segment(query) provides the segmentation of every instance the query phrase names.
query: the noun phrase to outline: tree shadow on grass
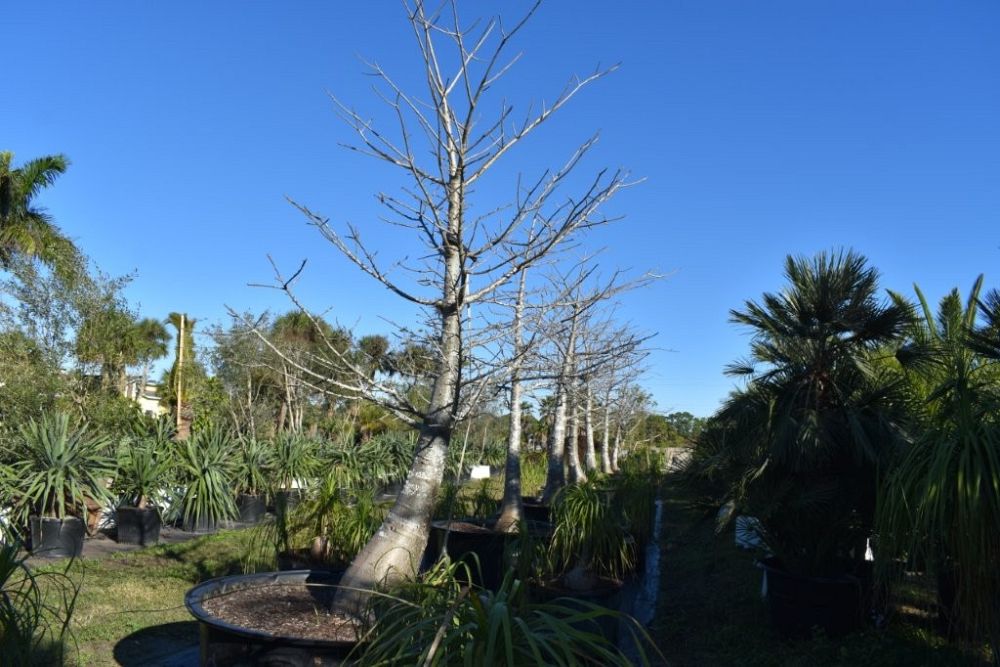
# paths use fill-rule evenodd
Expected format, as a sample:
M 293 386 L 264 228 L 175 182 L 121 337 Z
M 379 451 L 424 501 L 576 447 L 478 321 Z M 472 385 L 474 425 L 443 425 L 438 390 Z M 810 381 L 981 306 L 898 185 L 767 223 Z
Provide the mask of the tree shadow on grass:
M 125 667 L 153 666 L 176 667 L 198 666 L 199 629 L 196 621 L 183 621 L 148 627 L 126 636 L 115 645 L 113 653 L 117 663 Z
M 190 540 L 165 546 L 157 555 L 162 559 L 174 562 L 184 570 L 181 574 L 193 583 L 199 583 L 206 580 L 218 577 L 244 573 L 244 565 L 245 553 L 228 549 L 219 540 L 218 533 L 213 534 L 209 533 Z

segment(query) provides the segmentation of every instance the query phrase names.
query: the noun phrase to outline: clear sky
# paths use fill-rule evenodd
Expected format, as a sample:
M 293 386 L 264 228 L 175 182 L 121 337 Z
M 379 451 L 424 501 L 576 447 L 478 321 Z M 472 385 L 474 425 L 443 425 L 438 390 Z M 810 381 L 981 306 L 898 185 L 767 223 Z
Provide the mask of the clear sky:
M 621 315 L 657 335 L 647 384 L 661 408 L 709 415 L 732 386 L 721 368 L 746 352 L 747 336 L 728 322 L 728 310 L 781 285 L 782 257 L 846 245 L 859 249 L 882 271 L 884 286 L 908 292 L 915 281 L 935 300 L 955 285 L 965 292 L 982 272 L 988 287 L 1000 285 L 1000 4 L 990 0 L 924 2 L 639 0 L 549 0 L 517 44 L 525 56 L 504 83 L 504 94 L 524 110 L 531 100 L 551 99 L 570 75 L 620 61 L 622 70 L 596 84 L 508 159 L 508 167 L 530 173 L 559 163 L 596 129 L 602 138 L 581 173 L 622 166 L 646 181 L 617 198 L 608 211 L 626 217 L 594 241 L 607 246 L 604 265 L 661 270 L 671 277 L 626 301 Z M 115 274 L 138 272 L 128 294 L 148 317 L 183 310 L 207 322 L 224 319 L 224 303 L 239 309 L 288 308 L 278 295 L 246 285 L 269 280 L 268 252 L 285 268 L 311 260 L 301 291 L 309 304 L 364 332 L 388 330 L 381 317 L 406 318 L 395 299 L 347 265 L 285 200 L 286 194 L 339 222 L 356 222 L 388 253 L 406 251 L 398 238 L 379 229 L 374 192 L 396 186 L 391 170 L 337 147 L 351 135 L 334 115 L 327 91 L 364 111 L 379 109 L 358 56 L 374 59 L 407 82 L 415 72 L 415 52 L 399 3 L 390 1 L 46 2 L 12 2 L 3 9 L 4 73 L 0 91 L 0 148 L 16 151 L 16 161 L 62 151 L 73 167 L 41 198 L 60 224 L 103 269 Z M 463 2 L 465 16 L 495 11 L 496 2 Z M 502 2 L 506 16 L 517 14 L 524 2 Z

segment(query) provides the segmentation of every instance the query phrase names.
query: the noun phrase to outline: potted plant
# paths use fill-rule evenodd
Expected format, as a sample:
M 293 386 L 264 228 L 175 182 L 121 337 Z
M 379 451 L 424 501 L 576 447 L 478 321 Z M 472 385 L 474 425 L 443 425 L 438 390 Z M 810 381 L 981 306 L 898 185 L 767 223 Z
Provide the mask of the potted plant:
M 1000 293 L 993 291 L 980 301 L 983 279 L 980 275 L 964 304 L 957 289 L 944 296 L 935 315 L 920 290 L 916 289 L 923 316 L 908 333 L 907 344 L 898 355 L 917 413 L 918 433 L 881 489 L 878 516 L 878 541 L 876 555 L 880 579 L 890 585 L 902 574 L 899 562 L 923 562 L 937 577 L 939 619 L 949 633 L 965 639 L 990 641 L 995 657 L 1000 655 L 1000 581 L 995 560 L 1000 549 L 1000 494 L 996 493 L 1000 472 L 1000 388 L 997 383 L 1000 365 Z M 986 316 L 983 326 L 976 327 L 979 314 Z
M 831 635 L 841 635 L 857 627 L 864 615 L 871 586 L 870 564 L 865 561 L 867 539 L 872 535 L 879 478 L 904 440 L 901 385 L 878 356 L 898 343 L 912 318 L 906 305 L 878 298 L 878 274 L 860 254 L 820 254 L 813 259 L 788 257 L 785 265 L 789 286 L 777 294 L 765 294 L 760 302 L 748 301 L 743 311 L 732 311 L 732 320 L 749 328 L 753 336 L 749 360 L 730 366 L 727 372 L 748 378 L 747 386 L 733 395 L 714 419 L 724 435 L 724 448 L 732 452 L 726 459 L 743 464 L 729 481 L 730 516 L 744 514 L 756 517 L 770 556 L 762 561 L 766 574 L 767 598 L 772 621 L 780 633 L 807 636 L 818 626 Z
M 240 523 L 258 524 L 266 512 L 266 492 L 268 488 L 272 464 L 272 451 L 268 443 L 252 438 L 242 438 L 239 443 L 239 454 L 235 478 L 236 503 Z
M 297 502 L 302 494 L 302 485 L 314 476 L 318 468 L 317 449 L 315 442 L 298 434 L 285 432 L 278 434 L 273 443 L 272 468 L 276 488 L 275 495 L 275 512 L 280 515 Z
M 156 544 L 159 540 L 161 525 L 160 511 L 154 500 L 158 493 L 169 487 L 173 464 L 170 458 L 170 443 L 154 437 L 147 437 L 135 440 L 125 440 L 120 449 L 118 459 L 118 471 L 114 487 L 120 498 L 117 510 L 117 539 L 120 543 L 141 545 Z
M 114 460 L 108 454 L 109 442 L 106 438 L 90 435 L 85 428 L 72 426 L 68 413 L 45 413 L 38 421 L 33 419 L 19 429 L 19 434 L 9 452 L 13 461 L 7 483 L 10 495 L 14 500 L 14 514 L 20 524 L 29 523 L 32 553 L 52 557 L 74 557 L 81 554 L 86 527 L 83 517 L 88 499 L 104 502 L 111 500 L 106 481 L 114 472 Z
M 526 594 L 524 583 L 509 573 L 494 592 L 467 587 L 468 573 L 462 573 L 463 564 L 439 564 L 413 582 L 401 583 L 383 595 L 374 595 L 366 617 L 374 621 L 364 634 L 365 642 L 357 647 L 353 655 L 358 665 L 414 664 L 551 665 L 649 665 L 657 650 L 639 623 L 626 615 L 587 602 L 570 599 L 539 601 Z M 602 626 L 623 625 L 633 637 L 636 654 L 630 657 L 603 634 Z
M 627 520 L 614 488 L 600 478 L 564 487 L 555 498 L 552 507 L 555 528 L 549 546 L 549 569 L 555 578 L 543 583 L 543 587 L 609 604 L 620 589 L 623 579 L 636 567 L 635 540 L 627 531 Z
M 236 518 L 237 512 L 233 491 L 237 460 L 237 455 L 233 439 L 228 430 L 216 423 L 210 423 L 195 430 L 190 438 L 175 443 L 175 458 L 177 467 L 178 481 L 184 487 L 179 502 L 179 509 L 185 528 L 189 530 L 214 531 L 220 522 Z

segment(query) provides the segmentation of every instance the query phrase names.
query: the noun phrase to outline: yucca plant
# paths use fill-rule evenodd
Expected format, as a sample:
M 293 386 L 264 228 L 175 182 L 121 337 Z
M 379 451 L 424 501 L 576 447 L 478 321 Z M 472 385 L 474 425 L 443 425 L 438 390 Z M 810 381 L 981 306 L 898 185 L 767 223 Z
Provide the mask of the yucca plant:
M 211 423 L 196 430 L 190 438 L 176 443 L 174 456 L 177 463 L 178 481 L 185 487 L 180 502 L 180 512 L 185 524 L 192 527 L 213 526 L 220 521 L 232 519 L 237 515 L 233 489 L 238 460 L 234 439 L 226 428 L 216 423 Z
M 120 505 L 145 509 L 154 497 L 170 486 L 173 475 L 172 447 L 169 442 L 160 441 L 153 438 L 147 438 L 139 440 L 124 439 L 119 448 L 117 470 L 113 489 L 118 495 Z
M 112 500 L 106 482 L 115 472 L 114 459 L 109 454 L 110 442 L 107 438 L 88 434 L 86 427 L 73 427 L 68 413 L 45 413 L 38 421 L 32 420 L 20 428 L 18 437 L 7 451 L 12 460 L 8 482 L 9 493 L 15 500 L 14 511 L 16 519 L 23 522 L 31 515 L 58 518 L 85 515 L 85 501 L 89 499 L 104 502 Z
M 237 461 L 234 476 L 234 489 L 235 493 L 255 496 L 262 495 L 269 489 L 271 472 L 274 464 L 273 457 L 273 449 L 268 442 L 249 437 L 239 439 L 237 447 Z
M 376 621 L 363 635 L 356 659 L 360 666 L 447 665 L 501 665 L 511 667 L 545 665 L 636 665 L 601 633 L 599 624 L 605 619 L 622 620 L 633 636 L 638 650 L 638 664 L 650 664 L 646 650 L 653 646 L 641 626 L 627 616 L 589 603 L 567 599 L 540 604 L 530 600 L 521 581 L 509 573 L 495 593 L 464 585 L 470 574 L 457 571 L 464 565 L 440 563 L 416 581 L 401 584 L 373 597 L 366 617 Z
M 317 442 L 293 433 L 280 433 L 275 439 L 273 444 L 272 467 L 278 489 L 293 489 L 296 483 L 307 481 L 316 474 L 319 464 L 317 457 Z

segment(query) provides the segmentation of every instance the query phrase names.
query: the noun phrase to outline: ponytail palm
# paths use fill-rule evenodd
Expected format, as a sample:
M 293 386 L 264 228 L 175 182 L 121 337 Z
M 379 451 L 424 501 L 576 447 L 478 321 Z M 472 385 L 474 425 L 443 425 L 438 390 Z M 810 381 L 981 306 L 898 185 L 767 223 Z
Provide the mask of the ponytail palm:
M 949 616 L 971 635 L 992 635 L 995 652 L 1000 646 L 1000 575 L 995 562 L 1000 551 L 1000 363 L 999 309 L 990 310 L 1000 302 L 993 293 L 981 307 L 987 319 L 986 327 L 976 328 L 982 277 L 978 279 L 964 304 L 955 289 L 942 300 L 935 317 L 920 290 L 916 289 L 925 317 L 914 329 L 900 359 L 920 409 L 918 416 L 923 431 L 889 479 L 881 498 L 879 513 L 880 542 L 886 557 L 915 556 L 955 576 L 956 596 Z
M 859 253 L 849 252 L 786 260 L 787 288 L 779 294 L 765 293 L 760 301 L 748 301 L 743 311 L 731 311 L 732 320 L 749 328 L 753 335 L 749 360 L 729 367 L 728 373 L 748 377 L 748 386 L 729 400 L 716 419 L 726 428 L 725 446 L 734 450 L 729 459 L 745 463 L 745 471 L 733 480 L 732 496 L 740 510 L 760 518 L 768 544 L 789 568 L 810 575 L 834 574 L 843 569 L 845 560 L 862 558 L 865 538 L 871 535 L 879 470 L 903 436 L 899 423 L 898 382 L 889 376 L 879 352 L 899 340 L 911 318 L 906 305 L 878 299 L 878 274 Z

